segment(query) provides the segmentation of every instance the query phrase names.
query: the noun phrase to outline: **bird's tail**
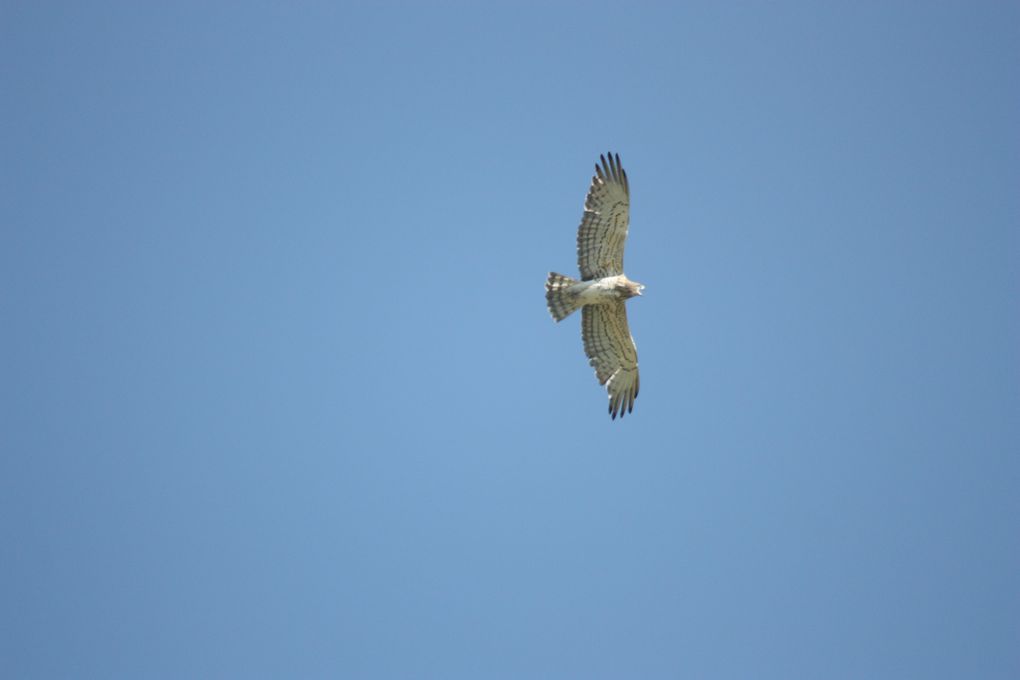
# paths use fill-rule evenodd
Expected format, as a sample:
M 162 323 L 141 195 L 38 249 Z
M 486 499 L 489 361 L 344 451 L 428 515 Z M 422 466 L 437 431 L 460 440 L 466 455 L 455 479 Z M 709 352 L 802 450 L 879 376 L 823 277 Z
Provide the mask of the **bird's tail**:
M 550 273 L 545 284 L 547 304 L 549 311 L 554 319 L 558 322 L 567 317 L 579 307 L 576 294 L 570 291 L 570 287 L 578 282 L 574 279 L 558 273 Z

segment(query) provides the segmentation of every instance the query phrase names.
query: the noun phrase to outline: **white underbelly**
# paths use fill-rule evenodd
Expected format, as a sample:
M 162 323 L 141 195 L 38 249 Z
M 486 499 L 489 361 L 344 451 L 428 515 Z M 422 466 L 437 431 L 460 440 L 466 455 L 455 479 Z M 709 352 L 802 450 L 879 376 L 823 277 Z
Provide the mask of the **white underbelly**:
M 578 296 L 578 300 L 582 305 L 593 304 L 597 304 L 619 300 L 619 295 L 610 279 L 600 279 L 580 282 L 572 287 Z

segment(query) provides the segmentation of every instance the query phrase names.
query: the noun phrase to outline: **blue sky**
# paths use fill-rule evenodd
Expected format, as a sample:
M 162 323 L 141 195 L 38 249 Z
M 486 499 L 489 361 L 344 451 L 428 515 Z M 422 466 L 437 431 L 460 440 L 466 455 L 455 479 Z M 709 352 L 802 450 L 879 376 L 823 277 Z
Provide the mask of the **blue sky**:
M 0 199 L 0 408 L 0 673 L 5 677 L 708 678 L 1014 678 L 1020 676 L 1020 126 L 1020 8 L 1014 3 L 148 3 L 6 3 L 0 14 L 3 98 Z M 581 348 L 577 318 L 553 324 L 542 300 L 547 271 L 575 272 L 575 232 L 595 158 L 607 149 L 620 152 L 633 189 L 626 273 L 648 287 L 628 308 L 642 366 L 642 390 L 632 415 L 614 423 Z

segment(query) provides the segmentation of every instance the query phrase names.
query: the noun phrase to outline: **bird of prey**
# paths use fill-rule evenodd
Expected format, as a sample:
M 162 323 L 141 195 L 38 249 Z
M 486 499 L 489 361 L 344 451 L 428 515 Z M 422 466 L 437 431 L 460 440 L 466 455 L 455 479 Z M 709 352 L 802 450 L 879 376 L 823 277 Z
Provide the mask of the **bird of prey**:
M 608 392 L 609 412 L 613 419 L 631 412 L 639 390 L 639 378 L 636 346 L 629 330 L 625 305 L 627 299 L 641 295 L 644 286 L 628 279 L 623 273 L 623 257 L 629 222 L 629 184 L 618 155 L 608 154 L 600 157 L 585 202 L 584 211 L 577 237 L 577 250 L 580 280 L 556 273 L 549 273 L 546 283 L 547 307 L 557 323 L 580 307 L 582 335 L 585 352 L 600 384 L 605 385 Z

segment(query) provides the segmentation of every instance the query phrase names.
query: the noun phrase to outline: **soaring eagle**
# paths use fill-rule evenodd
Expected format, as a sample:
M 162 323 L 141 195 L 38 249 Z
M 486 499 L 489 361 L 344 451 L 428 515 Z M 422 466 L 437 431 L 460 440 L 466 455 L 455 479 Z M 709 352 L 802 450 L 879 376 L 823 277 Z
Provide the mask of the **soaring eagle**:
M 577 248 L 580 280 L 556 273 L 549 273 L 546 283 L 547 308 L 558 323 L 578 308 L 582 310 L 582 335 L 585 352 L 600 384 L 607 386 L 609 400 L 609 412 L 613 419 L 631 412 L 639 390 L 639 376 L 636 346 L 630 333 L 626 315 L 625 300 L 642 294 L 644 286 L 628 279 L 623 273 L 623 257 L 629 222 L 629 184 L 618 155 L 600 156 L 601 165 L 596 164 L 577 237 Z

